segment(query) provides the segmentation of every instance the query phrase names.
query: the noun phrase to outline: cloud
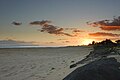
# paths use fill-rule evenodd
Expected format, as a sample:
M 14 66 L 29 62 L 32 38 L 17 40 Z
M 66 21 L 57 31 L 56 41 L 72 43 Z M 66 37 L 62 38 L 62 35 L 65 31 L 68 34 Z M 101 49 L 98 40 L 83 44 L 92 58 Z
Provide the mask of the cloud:
M 48 20 L 43 20 L 41 21 L 34 21 L 29 23 L 32 25 L 41 25 L 42 26 L 47 25 L 52 22 Z
M 116 37 L 120 37 L 120 34 L 107 33 L 103 32 L 97 32 L 95 33 L 89 33 L 89 35 L 95 37 L 99 36 L 103 36 Z
M 46 32 L 50 34 L 63 35 L 69 36 L 72 37 L 72 35 L 68 33 L 65 33 L 63 28 L 60 28 L 56 26 L 52 25 L 45 25 L 43 26 L 42 27 L 41 32 Z
M 94 27 L 98 27 L 102 29 L 102 30 L 111 31 L 120 31 L 120 16 L 116 17 L 114 17 L 113 20 L 104 20 L 93 22 L 87 22 L 87 24 L 93 26 Z
M 69 43 L 71 41 L 66 41 L 64 42 Z
M 77 29 L 74 29 L 73 32 L 77 33 L 81 32 L 85 32 L 85 31 Z
M 56 43 L 54 42 L 48 42 L 51 43 Z
M 74 30 L 78 28 L 76 28 L 64 28 L 64 30 Z
M 81 32 L 86 32 L 77 28 L 64 28 L 56 26 L 52 24 L 51 25 L 52 21 L 47 20 L 43 20 L 41 21 L 34 21 L 29 23 L 32 25 L 39 25 L 41 28 L 37 30 L 41 32 L 46 32 L 46 33 L 58 35 L 63 36 L 75 37 L 81 34 L 77 34 Z M 68 34 L 68 32 L 69 32 L 69 33 Z
M 19 22 L 14 22 L 16 21 L 12 22 L 13 25 L 17 25 L 18 26 L 23 24 Z
M 62 43 L 72 43 L 68 40 L 66 41 L 62 41 Z
M 59 41 L 66 40 L 68 39 L 57 39 Z
M 101 41 L 106 39 L 106 36 L 105 38 L 91 38 L 96 40 L 98 41 Z M 109 37 L 111 38 L 107 38 L 107 39 L 114 40 L 115 41 L 120 39 L 117 37 Z
M 47 20 L 43 20 L 41 21 L 34 21 L 29 23 L 32 25 L 40 25 L 41 27 L 42 28 L 38 31 L 42 32 L 46 32 L 50 34 L 60 35 L 64 36 L 64 35 L 72 37 L 74 36 L 68 33 L 64 32 L 64 28 L 61 28 L 50 24 L 48 24 L 52 22 Z
M 18 41 L 10 39 L 6 40 L 0 40 L 0 47 L 5 47 L 18 46 L 37 46 L 32 43 L 34 42 L 30 42 Z
M 120 26 L 101 26 L 100 28 L 103 30 L 110 31 L 119 30 L 120 32 Z

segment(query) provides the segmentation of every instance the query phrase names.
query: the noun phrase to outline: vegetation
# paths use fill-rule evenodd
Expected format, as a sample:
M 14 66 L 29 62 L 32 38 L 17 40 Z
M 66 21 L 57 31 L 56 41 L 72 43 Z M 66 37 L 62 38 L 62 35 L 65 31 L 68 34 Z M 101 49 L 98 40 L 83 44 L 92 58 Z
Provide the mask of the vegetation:
M 93 41 L 92 44 L 89 45 L 92 45 L 94 50 L 92 51 L 96 54 L 108 54 L 112 52 L 117 53 L 119 53 L 117 49 L 120 48 L 120 40 L 115 40 L 117 41 L 113 42 L 109 39 L 107 39 L 100 42 L 97 42 Z
M 92 44 L 89 44 L 90 47 L 92 45 L 94 49 L 107 48 L 109 48 L 120 47 L 120 40 L 115 40 L 117 41 L 113 42 L 109 39 L 107 39 L 100 42 L 97 42 L 93 41 Z
M 112 55 L 120 55 L 119 49 L 118 51 L 117 48 L 119 48 L 120 50 L 120 40 L 118 40 L 114 42 L 113 42 L 109 39 L 107 39 L 100 42 L 97 42 L 93 41 L 92 44 L 89 44 L 91 47 L 92 45 L 94 50 L 89 53 L 85 58 L 80 61 L 79 61 L 76 63 L 71 65 L 70 68 L 76 67 L 78 64 L 88 63 L 96 60 L 99 60 L 107 58 L 107 56 Z

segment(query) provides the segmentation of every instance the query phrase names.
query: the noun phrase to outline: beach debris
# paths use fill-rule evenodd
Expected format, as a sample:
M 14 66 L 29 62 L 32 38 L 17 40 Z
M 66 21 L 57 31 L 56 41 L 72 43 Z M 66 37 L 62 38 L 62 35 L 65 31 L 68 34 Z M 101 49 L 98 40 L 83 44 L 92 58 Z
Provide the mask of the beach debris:
M 76 61 L 71 61 L 71 63 L 74 63 Z
M 51 70 L 54 70 L 56 68 L 52 67 Z
M 72 64 L 74 65 L 70 65 L 70 68 L 73 68 L 77 66 L 77 64 Z

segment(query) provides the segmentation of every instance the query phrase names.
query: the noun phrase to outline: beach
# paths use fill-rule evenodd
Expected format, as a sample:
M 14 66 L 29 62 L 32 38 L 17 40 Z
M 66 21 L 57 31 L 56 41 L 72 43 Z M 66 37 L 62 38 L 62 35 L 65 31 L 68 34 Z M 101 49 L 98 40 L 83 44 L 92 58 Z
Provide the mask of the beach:
M 0 49 L 0 80 L 61 80 L 73 71 L 75 70 L 75 68 L 69 69 L 70 65 L 78 61 L 79 61 L 85 57 L 92 49 L 91 47 L 81 46 L 77 47 L 63 47 L 45 48 L 14 48 Z

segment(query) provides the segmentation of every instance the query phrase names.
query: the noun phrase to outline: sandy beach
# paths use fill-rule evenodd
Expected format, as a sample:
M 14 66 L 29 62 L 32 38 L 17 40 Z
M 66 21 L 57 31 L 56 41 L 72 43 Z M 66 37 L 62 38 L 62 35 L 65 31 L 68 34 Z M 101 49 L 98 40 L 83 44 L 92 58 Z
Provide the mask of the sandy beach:
M 120 80 L 120 0 L 0 0 L 0 80 Z
M 87 47 L 64 47 L 60 48 L 25 48 L 13 49 L 15 48 L 7 49 L 0 49 L 0 80 L 61 80 L 70 73 L 74 70 L 75 70 L 75 68 L 69 69 L 70 65 L 84 58 L 92 49 L 93 48 Z

